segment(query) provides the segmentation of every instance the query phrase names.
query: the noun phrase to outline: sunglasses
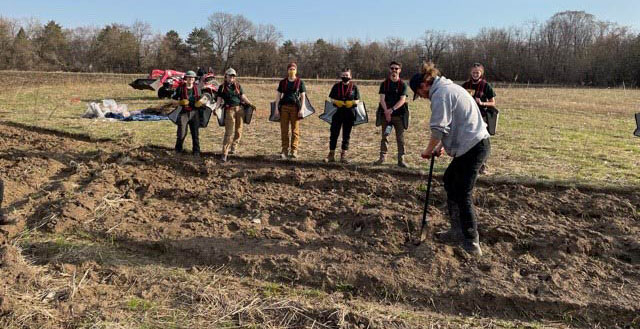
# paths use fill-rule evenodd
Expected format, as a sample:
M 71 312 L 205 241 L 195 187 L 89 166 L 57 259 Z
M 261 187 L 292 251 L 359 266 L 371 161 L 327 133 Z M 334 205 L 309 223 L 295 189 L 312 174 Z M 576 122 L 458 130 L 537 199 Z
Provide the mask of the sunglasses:
M 401 69 L 400 67 L 390 67 L 390 70 L 397 71 Z

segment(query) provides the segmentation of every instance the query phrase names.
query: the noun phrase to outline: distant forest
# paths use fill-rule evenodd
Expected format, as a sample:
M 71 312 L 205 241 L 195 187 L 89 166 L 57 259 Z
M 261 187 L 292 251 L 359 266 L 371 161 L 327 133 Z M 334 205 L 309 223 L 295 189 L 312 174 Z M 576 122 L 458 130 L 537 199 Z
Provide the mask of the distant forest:
M 427 29 L 419 39 L 409 41 L 400 37 L 390 37 L 380 41 L 366 42 L 356 39 L 338 42 L 330 42 L 322 40 L 299 42 L 285 40 L 274 25 L 256 25 L 244 16 L 218 12 L 210 15 L 206 27 L 196 27 L 185 37 L 172 30 L 164 34 L 153 34 L 151 26 L 139 20 L 130 26 L 112 24 L 101 28 L 91 27 L 65 28 L 53 20 L 45 24 L 31 20 L 16 20 L 0 17 L 0 70 L 23 70 L 130 73 L 149 72 L 152 68 L 182 70 L 211 67 L 217 75 L 230 66 L 236 68 L 241 76 L 268 77 L 284 76 L 287 62 L 297 61 L 300 75 L 306 78 L 336 78 L 341 67 L 350 67 L 356 79 L 382 79 L 387 73 L 387 63 L 393 59 L 402 62 L 405 68 L 403 75 L 408 76 L 421 61 L 426 59 L 434 61 L 447 77 L 458 80 L 467 79 L 470 65 L 476 62 L 484 63 L 489 81 L 596 86 L 640 86 L 640 34 L 629 27 L 598 20 L 595 16 L 583 11 L 567 11 L 557 13 L 544 22 L 527 22 L 517 27 L 503 28 L 484 28 L 474 36 Z

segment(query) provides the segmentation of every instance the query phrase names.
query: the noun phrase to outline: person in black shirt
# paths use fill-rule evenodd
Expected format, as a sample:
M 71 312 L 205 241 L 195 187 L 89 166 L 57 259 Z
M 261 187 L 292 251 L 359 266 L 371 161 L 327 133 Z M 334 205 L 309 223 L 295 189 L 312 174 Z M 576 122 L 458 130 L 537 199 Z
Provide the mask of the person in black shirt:
M 335 162 L 335 151 L 340 130 L 342 130 L 342 140 L 340 160 L 343 163 L 347 163 L 347 153 L 349 146 L 352 128 L 356 119 L 356 108 L 360 98 L 358 87 L 351 80 L 351 70 L 348 68 L 343 68 L 341 72 L 341 82 L 335 83 L 330 92 L 329 97 L 338 110 L 333 114 L 330 132 L 330 151 L 325 162 Z
M 278 85 L 276 100 L 275 98 L 276 111 L 280 117 L 281 133 L 281 158 L 284 159 L 290 158 L 294 159 L 298 157 L 298 151 L 300 136 L 300 123 L 303 113 L 302 106 L 305 102 L 306 92 L 306 87 L 304 82 L 297 75 L 297 64 L 293 62 L 288 64 L 287 69 L 287 78 L 282 79 Z M 288 134 L 291 129 L 291 136 Z
M 374 164 L 379 165 L 384 163 L 388 149 L 388 139 L 391 129 L 395 129 L 396 138 L 398 150 L 398 166 L 403 167 L 409 167 L 404 159 L 405 150 L 404 139 L 404 132 L 408 127 L 408 118 L 409 114 L 406 99 L 408 95 L 408 85 L 400 78 L 401 66 L 400 62 L 392 61 L 389 65 L 389 76 L 381 83 L 379 91 L 380 99 L 376 122 L 376 126 L 382 126 L 382 136 L 380 150 L 380 157 Z
M 496 95 L 491 85 L 486 80 L 484 75 L 485 69 L 481 63 L 474 63 L 470 70 L 470 78 L 462 84 L 462 87 L 468 91 L 477 103 L 485 123 L 488 123 L 487 110 L 488 108 L 496 106 L 496 101 L 495 99 Z M 480 169 L 479 173 L 484 175 L 488 174 L 488 168 L 485 162 L 483 163 Z
M 176 90 L 172 98 L 179 101 L 179 103 L 182 107 L 177 122 L 177 135 L 175 147 L 175 151 L 179 153 L 183 152 L 183 145 L 188 129 L 190 130 L 192 139 L 192 149 L 194 156 L 200 156 L 200 151 L 199 136 L 200 118 L 196 104 L 200 98 L 200 89 L 195 85 L 196 73 L 192 71 L 187 71 L 184 77 L 184 81 Z

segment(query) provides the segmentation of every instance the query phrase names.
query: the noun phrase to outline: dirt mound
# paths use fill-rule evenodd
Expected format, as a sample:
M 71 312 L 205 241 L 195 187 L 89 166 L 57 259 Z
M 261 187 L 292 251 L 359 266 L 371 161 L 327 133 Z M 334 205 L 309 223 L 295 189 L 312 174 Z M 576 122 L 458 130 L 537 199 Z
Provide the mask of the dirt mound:
M 0 163 L 7 188 L 8 211 L 21 220 L 18 226 L 6 228 L 5 241 L 19 241 L 26 258 L 38 265 L 54 266 L 58 272 L 73 276 L 77 294 L 72 311 L 59 311 L 54 317 L 89 316 L 91 309 L 123 296 L 117 290 L 132 279 L 95 241 L 111 242 L 128 260 L 178 268 L 223 268 L 234 275 L 341 295 L 343 299 L 398 305 L 439 314 L 476 316 L 517 321 L 538 321 L 582 327 L 638 326 L 640 307 L 640 195 L 636 193 L 589 191 L 573 188 L 549 189 L 481 181 L 475 195 L 481 239 L 486 255 L 480 260 L 469 259 L 458 247 L 441 243 L 433 237 L 417 248 L 408 242 L 417 229 L 424 195 L 424 177 L 417 173 L 303 163 L 280 162 L 262 158 L 240 157 L 222 165 L 208 153 L 200 160 L 153 147 L 129 148 L 116 144 L 27 131 L 20 128 L 3 126 L 0 136 L 3 146 Z M 405 321 L 364 320 L 359 313 L 338 312 L 330 307 L 290 304 L 291 327 L 309 327 L 313 322 L 308 319 L 320 319 L 329 326 L 402 327 Z M 18 262 L 19 250 L 9 246 L 4 249 L 0 269 L 4 285 L 24 286 L 31 265 Z M 431 231 L 447 228 L 444 217 L 445 194 L 437 178 L 433 190 Z M 67 241 L 29 242 L 23 232 L 83 237 L 81 247 Z M 171 282 L 158 286 L 132 286 L 148 299 L 161 298 Z M 54 292 L 52 298 L 65 302 L 74 289 Z M 266 310 L 250 315 L 267 321 L 279 315 Z M 11 299 L 4 296 L 1 309 L 7 310 Z

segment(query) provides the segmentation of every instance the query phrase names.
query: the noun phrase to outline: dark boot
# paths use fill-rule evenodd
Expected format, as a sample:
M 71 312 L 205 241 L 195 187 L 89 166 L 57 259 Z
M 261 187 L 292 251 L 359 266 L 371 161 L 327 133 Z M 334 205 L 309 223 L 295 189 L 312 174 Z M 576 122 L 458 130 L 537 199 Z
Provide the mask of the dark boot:
M 342 150 L 341 153 L 340 157 L 340 161 L 341 163 L 345 163 L 345 164 L 349 162 L 347 158 L 347 150 Z
M 386 154 L 382 153 L 380 153 L 379 159 L 374 162 L 373 164 L 376 165 L 381 165 L 385 162 L 386 156 Z
M 335 155 L 335 150 L 330 150 L 330 151 L 326 159 L 325 158 L 325 162 L 329 163 L 336 162 Z
M 470 254 L 478 257 L 482 256 L 482 251 L 480 247 L 479 239 L 479 235 L 474 238 L 470 239 L 464 239 L 463 246 L 464 250 Z
M 407 168 L 409 167 L 407 163 L 406 163 L 404 159 L 404 155 L 398 155 L 398 166 L 403 168 Z
M 450 227 L 448 230 L 437 233 L 438 239 L 444 242 L 452 242 L 457 243 L 462 242 L 464 238 L 461 227 L 460 220 L 458 204 L 451 200 L 447 200 L 447 205 L 449 217 Z

